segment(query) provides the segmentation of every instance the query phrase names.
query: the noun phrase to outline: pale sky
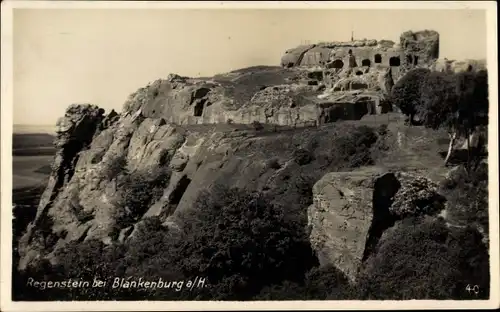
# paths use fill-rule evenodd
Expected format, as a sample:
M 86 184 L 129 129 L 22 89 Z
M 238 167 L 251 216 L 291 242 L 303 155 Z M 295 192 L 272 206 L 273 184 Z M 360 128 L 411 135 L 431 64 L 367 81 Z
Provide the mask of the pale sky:
M 353 28 L 355 38 L 389 39 L 399 43 L 399 35 L 406 30 L 434 29 L 440 33 L 440 57 L 451 59 L 471 59 L 486 58 L 486 16 L 483 10 L 357 10 L 324 9 L 318 10 L 292 9 L 269 10 L 247 9 L 195 10 L 177 9 L 14 9 L 14 124 L 54 124 L 70 103 L 92 103 L 109 110 L 113 108 L 120 112 L 127 96 L 148 83 L 172 73 L 188 76 L 207 76 L 253 65 L 279 65 L 283 52 L 307 40 L 313 43 L 321 41 L 349 40 Z

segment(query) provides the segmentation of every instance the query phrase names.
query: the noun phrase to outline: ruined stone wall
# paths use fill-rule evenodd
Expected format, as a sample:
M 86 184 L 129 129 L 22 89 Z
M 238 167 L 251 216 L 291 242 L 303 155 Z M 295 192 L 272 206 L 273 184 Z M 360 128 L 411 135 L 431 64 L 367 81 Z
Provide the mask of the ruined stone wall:
M 408 31 L 401 34 L 399 45 L 389 40 L 361 40 L 346 42 L 341 42 L 319 43 L 316 45 L 300 46 L 296 48 L 288 50 L 282 58 L 281 64 L 285 67 L 300 66 L 324 66 L 328 68 L 368 67 L 376 65 L 385 66 L 410 68 L 424 64 L 430 64 L 436 60 L 439 56 L 439 34 L 432 30 L 425 30 L 416 32 Z M 353 53 L 351 58 L 349 54 L 350 50 Z
M 439 58 L 439 35 L 436 31 L 430 30 L 426 30 L 417 32 L 407 31 L 400 35 L 400 45 L 404 55 L 404 63 L 406 67 L 416 66 L 422 64 L 430 64 Z

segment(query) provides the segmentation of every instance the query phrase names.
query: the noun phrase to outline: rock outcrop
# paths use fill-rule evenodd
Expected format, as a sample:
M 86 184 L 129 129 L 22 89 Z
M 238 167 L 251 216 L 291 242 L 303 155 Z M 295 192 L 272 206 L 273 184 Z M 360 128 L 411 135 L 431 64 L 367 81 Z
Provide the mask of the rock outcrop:
M 415 32 L 411 31 L 404 32 L 400 37 L 400 46 L 403 51 L 406 68 L 421 64 L 429 64 L 439 58 L 439 33 L 432 30 L 424 30 Z
M 374 249 L 377 242 L 385 230 L 393 225 L 395 221 L 405 217 L 425 214 L 430 215 L 438 214 L 444 207 L 443 198 L 437 194 L 437 186 L 426 178 L 416 174 L 400 172 L 387 172 L 377 167 L 365 167 L 352 172 L 332 172 L 327 174 L 314 185 L 313 192 L 314 203 L 308 208 L 308 222 L 311 230 L 310 239 L 322 265 L 334 265 L 346 274 L 351 280 L 355 280 L 359 269 L 364 261 Z
M 315 45 L 302 45 L 295 48 L 285 51 L 285 55 L 281 58 L 281 64 L 283 67 L 287 67 L 287 68 L 300 65 L 303 59 L 305 53 L 315 47 Z
M 180 216 L 193 205 L 200 191 L 219 183 L 263 192 L 273 190 L 277 202 L 299 210 L 310 205 L 310 200 L 299 209 L 298 204 L 311 196 L 303 194 L 302 174 L 312 176 L 316 182 L 329 166 L 331 149 L 315 155 L 304 146 L 314 145 L 316 149 L 328 149 L 331 144 L 331 133 L 328 127 L 306 127 L 332 123 L 339 120 L 358 120 L 369 114 L 382 114 L 392 110 L 386 99 L 394 82 L 398 66 L 389 64 L 397 58 L 402 49 L 390 41 L 361 40 L 349 43 L 328 43 L 306 46 L 290 50 L 282 61 L 284 67 L 256 67 L 243 69 L 210 78 L 192 78 L 171 74 L 165 79 L 159 79 L 138 90 L 127 99 L 120 113 L 113 111 L 106 115 L 102 109 L 88 104 L 70 106 L 58 124 L 56 145 L 58 150 L 47 187 L 41 198 L 36 215 L 19 244 L 20 270 L 42 258 L 55 260 L 57 250 L 72 242 L 96 239 L 108 244 L 125 241 L 136 234 L 145 217 L 157 216 L 171 229 L 181 229 Z M 421 213 L 435 213 L 434 186 L 423 179 L 366 168 L 353 172 L 329 173 L 314 186 L 315 202 L 309 209 L 309 221 L 312 227 L 311 240 L 323 263 L 333 263 L 353 278 L 360 264 L 391 220 Z M 121 204 L 120 200 L 127 191 L 123 178 L 132 174 L 153 175 L 159 172 L 168 173 L 168 178 L 159 195 L 138 210 Z M 407 35 L 405 40 L 419 47 L 422 40 L 432 48 L 435 36 Z M 309 155 L 298 160 L 293 155 L 298 149 Z M 348 55 L 354 67 L 339 66 Z M 279 127 L 291 132 L 272 132 L 268 124 Z M 388 183 L 387 194 L 382 194 L 380 184 Z M 405 189 L 411 189 L 416 198 L 406 196 Z M 310 68 L 297 68 L 304 61 Z M 385 53 L 379 63 L 379 53 Z M 276 161 L 269 166 L 271 156 Z M 315 67 L 318 61 L 323 66 Z
M 259 90 L 252 89 L 235 91 L 235 82 L 219 81 L 221 82 L 186 78 L 174 75 L 165 80 L 158 80 L 139 90 L 130 96 L 124 107 L 124 113 L 133 114 L 140 110 L 142 115 L 146 118 L 162 118 L 168 123 L 173 123 L 181 125 L 234 123 L 239 124 L 251 124 L 255 122 L 266 123 L 295 127 L 314 126 L 323 113 L 323 102 L 316 98 L 325 87 L 318 82 L 323 80 L 322 72 L 288 70 L 290 75 L 298 79 L 288 83 L 269 86 L 261 86 Z M 347 84 L 341 90 L 364 90 L 370 88 L 375 92 L 381 92 L 377 80 L 380 71 L 373 70 L 371 74 L 360 77 L 356 76 L 342 80 Z M 254 74 L 255 79 L 261 78 L 265 81 L 272 72 L 263 70 Z M 237 76 L 230 81 L 237 81 L 248 74 Z M 381 113 L 373 109 L 372 114 Z M 306 82 L 302 77 L 310 77 Z M 246 96 L 242 101 L 241 96 Z
M 93 141 L 94 135 L 98 128 L 103 118 L 104 110 L 89 104 L 82 105 L 69 105 L 64 116 L 57 121 L 57 136 L 54 144 L 58 149 L 52 165 L 52 171 L 46 188 L 41 197 L 34 221 L 29 225 L 26 233 L 21 241 L 21 246 L 33 245 L 38 243 L 32 241 L 35 230 L 43 230 L 43 224 L 47 217 L 49 210 L 61 189 L 64 189 L 68 183 L 73 177 L 77 168 L 77 164 L 81 154 L 84 149 L 88 148 Z M 30 256 L 35 257 L 39 255 L 31 251 Z M 21 247 L 21 251 L 27 251 Z

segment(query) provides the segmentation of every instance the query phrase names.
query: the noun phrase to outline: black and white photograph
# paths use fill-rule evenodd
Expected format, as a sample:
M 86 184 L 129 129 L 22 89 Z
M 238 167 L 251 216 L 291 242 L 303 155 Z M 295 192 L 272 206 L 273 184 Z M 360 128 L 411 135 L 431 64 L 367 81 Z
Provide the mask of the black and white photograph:
M 245 2 L 65 1 L 3 1 L 2 6 L 2 142 L 1 263 L 2 311 L 56 310 L 55 301 L 74 311 L 84 302 L 101 303 L 114 310 L 132 303 L 138 312 L 154 302 L 170 309 L 259 309 L 252 301 L 268 307 L 275 303 L 291 309 L 310 307 L 334 308 L 336 303 L 351 308 L 366 302 L 385 303 L 384 309 L 398 309 L 398 304 L 425 302 L 434 309 L 444 302 L 460 307 L 499 307 L 498 160 L 496 2 L 342 2 L 303 2 L 281 1 Z

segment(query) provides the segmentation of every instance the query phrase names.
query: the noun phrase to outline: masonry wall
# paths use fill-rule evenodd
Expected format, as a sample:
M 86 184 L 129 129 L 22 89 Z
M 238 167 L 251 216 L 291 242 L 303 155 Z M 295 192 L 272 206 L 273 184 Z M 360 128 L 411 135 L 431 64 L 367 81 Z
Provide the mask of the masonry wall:
M 350 42 L 319 43 L 318 45 L 301 46 L 288 50 L 282 58 L 282 66 L 325 66 L 329 68 L 343 68 L 348 67 L 349 61 L 348 51 L 351 50 L 354 56 L 356 67 L 371 66 L 375 64 L 386 66 L 396 67 L 403 66 L 407 68 L 424 64 L 429 64 L 439 58 L 439 34 L 432 30 L 425 30 L 416 32 L 408 31 L 401 34 L 399 45 L 395 45 L 394 42 L 387 40 L 365 40 Z

